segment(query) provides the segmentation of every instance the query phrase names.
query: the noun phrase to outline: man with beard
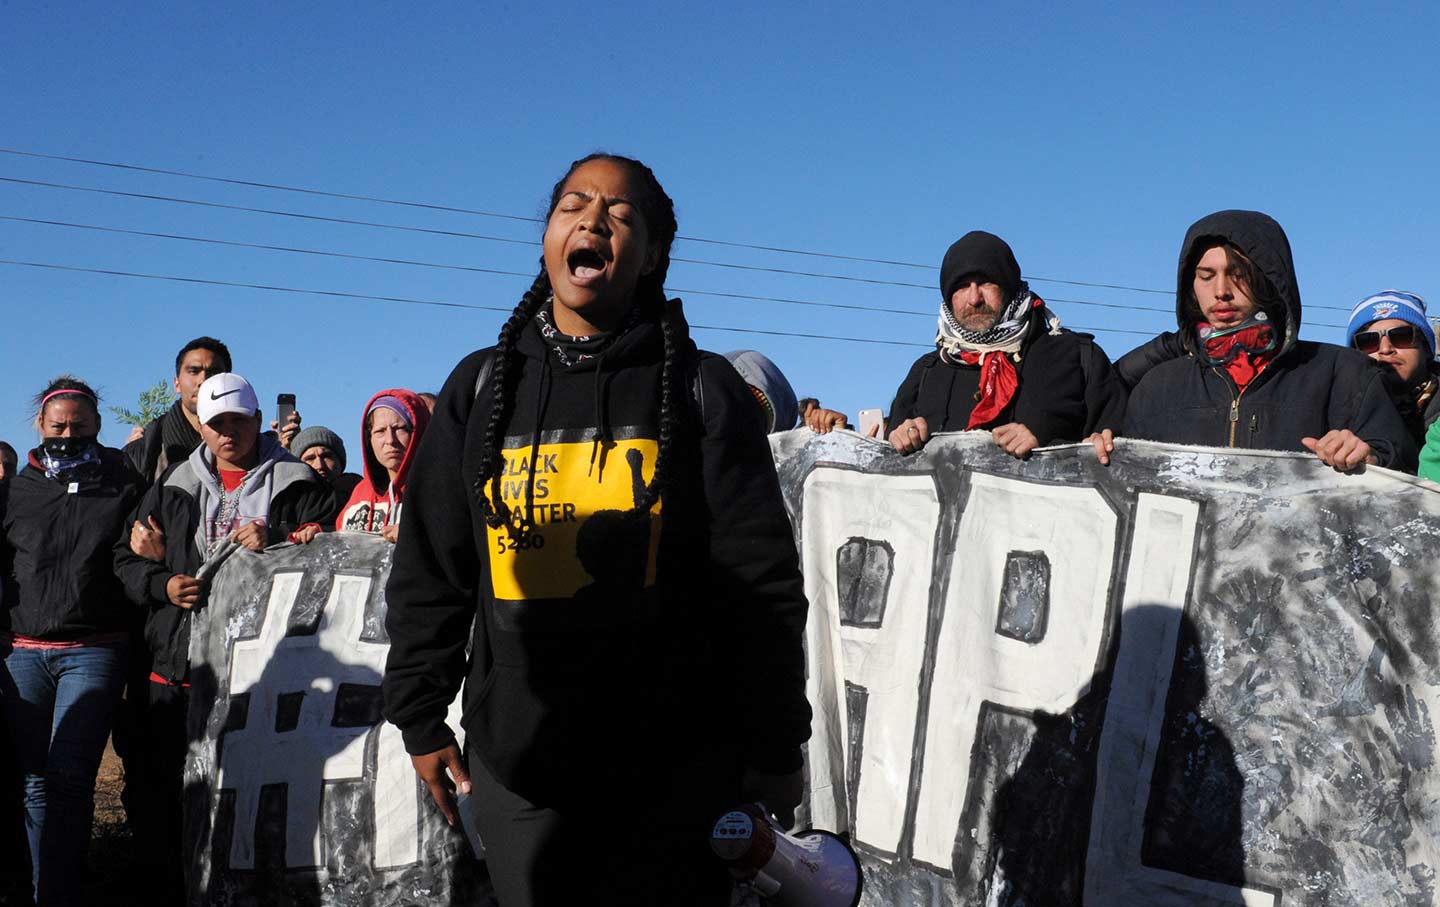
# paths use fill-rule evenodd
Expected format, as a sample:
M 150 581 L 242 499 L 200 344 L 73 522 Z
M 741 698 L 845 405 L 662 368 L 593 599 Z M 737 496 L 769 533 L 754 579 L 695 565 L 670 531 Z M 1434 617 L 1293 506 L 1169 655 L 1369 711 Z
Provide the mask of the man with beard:
M 941 301 L 935 350 L 918 359 L 900 387 L 890 409 L 890 443 L 904 455 L 920 449 L 934 432 L 987 430 L 1005 452 L 1020 459 L 1039 446 L 1076 442 L 1101 429 L 1118 427 L 1125 408 L 1125 392 L 1103 350 L 1089 336 L 1061 329 L 1059 318 L 1030 290 L 1010 247 L 999 236 L 972 230 L 948 249 L 941 266 Z

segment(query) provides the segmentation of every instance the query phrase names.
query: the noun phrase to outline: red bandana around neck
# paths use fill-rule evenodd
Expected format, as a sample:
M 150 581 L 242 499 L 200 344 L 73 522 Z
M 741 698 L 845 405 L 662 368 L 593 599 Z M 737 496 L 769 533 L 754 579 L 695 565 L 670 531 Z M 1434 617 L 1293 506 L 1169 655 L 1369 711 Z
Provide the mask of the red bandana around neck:
M 1273 359 L 1276 353 L 1273 349 L 1261 352 L 1252 351 L 1272 343 L 1273 329 L 1267 324 L 1255 324 L 1234 332 L 1215 337 L 1201 338 L 1205 353 L 1211 360 L 1221 363 L 1236 385 L 1237 389 L 1243 391 L 1264 369 Z
M 967 431 L 980 428 L 997 419 L 1010 403 L 1018 386 L 1018 373 L 1009 355 L 1003 352 L 978 353 L 974 352 L 961 352 L 958 357 L 966 365 L 980 365 L 980 386 L 976 394 L 976 404 L 971 413 L 967 425 Z

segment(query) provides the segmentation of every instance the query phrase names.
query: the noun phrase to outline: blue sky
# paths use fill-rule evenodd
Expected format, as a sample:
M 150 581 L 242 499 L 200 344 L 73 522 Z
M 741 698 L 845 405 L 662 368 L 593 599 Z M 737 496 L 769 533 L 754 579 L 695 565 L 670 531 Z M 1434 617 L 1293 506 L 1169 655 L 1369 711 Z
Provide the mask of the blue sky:
M 869 4 L 335 4 L 25 3 L 0 2 L 0 147 L 533 217 L 570 160 L 600 148 L 647 160 L 677 203 L 681 235 L 926 265 L 919 269 L 678 241 L 675 257 L 899 283 L 921 288 L 675 262 L 669 276 L 693 324 L 929 344 L 933 337 L 938 263 L 950 241 L 976 227 L 1007 237 L 1028 276 L 1168 290 L 1184 228 L 1206 212 L 1235 206 L 1269 211 L 1288 229 L 1313 340 L 1341 341 L 1342 307 L 1387 286 L 1437 296 L 1440 189 L 1435 173 L 1440 87 L 1432 51 L 1440 20 L 1435 5 L 1227 4 L 1012 5 L 941 3 L 892 10 Z M 31 447 L 29 399 L 54 374 L 72 371 L 99 386 L 108 403 L 131 406 L 141 388 L 172 375 L 174 351 L 199 333 L 222 337 L 265 401 L 293 391 L 308 424 L 329 424 L 355 446 L 362 403 L 383 386 L 436 390 L 462 355 L 493 342 L 503 313 L 317 296 L 0 265 L 0 437 Z M 0 220 L 0 259 L 510 308 L 530 278 L 359 261 Z M 306 220 L 0 181 L 0 215 L 533 274 L 539 250 L 527 245 Z M 537 223 L 358 202 L 2 154 L 0 177 L 524 240 L 539 238 Z M 705 349 L 759 348 L 781 364 L 798 391 L 847 411 L 885 406 L 920 348 L 695 330 Z M 1174 322 L 1167 295 L 1032 281 L 1068 324 L 1091 329 L 1114 357 Z M 913 311 L 906 315 L 702 296 L 700 290 Z M 102 439 L 117 444 L 128 430 L 111 419 Z

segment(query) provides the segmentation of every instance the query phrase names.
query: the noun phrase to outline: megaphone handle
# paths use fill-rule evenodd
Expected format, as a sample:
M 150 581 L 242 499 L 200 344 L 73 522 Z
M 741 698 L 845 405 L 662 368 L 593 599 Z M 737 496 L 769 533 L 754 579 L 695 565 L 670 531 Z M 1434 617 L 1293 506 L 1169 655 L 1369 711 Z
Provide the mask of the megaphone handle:
M 762 871 L 758 871 L 754 877 L 749 881 L 750 885 L 764 898 L 772 897 L 779 892 L 782 886 L 779 882 Z

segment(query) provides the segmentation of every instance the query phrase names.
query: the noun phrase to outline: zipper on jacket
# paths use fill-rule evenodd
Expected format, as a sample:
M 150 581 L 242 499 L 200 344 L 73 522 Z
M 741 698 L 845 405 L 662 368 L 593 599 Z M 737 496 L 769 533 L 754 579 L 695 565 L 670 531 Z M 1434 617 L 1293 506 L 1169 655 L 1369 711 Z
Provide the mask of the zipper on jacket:
M 1250 384 L 1240 390 L 1232 398 L 1228 420 L 1229 424 L 1229 447 L 1233 448 L 1237 446 L 1236 437 L 1240 414 L 1240 401 Z M 1234 384 L 1228 376 L 1223 374 L 1219 369 L 1212 366 L 1212 371 L 1221 376 L 1223 380 L 1233 388 Z M 1256 429 L 1258 416 L 1252 413 L 1251 426 L 1252 435 Z

